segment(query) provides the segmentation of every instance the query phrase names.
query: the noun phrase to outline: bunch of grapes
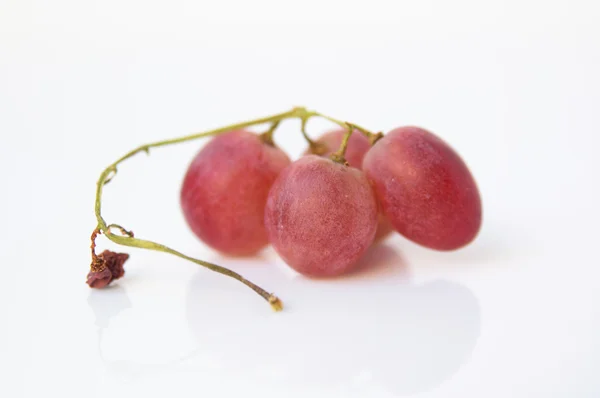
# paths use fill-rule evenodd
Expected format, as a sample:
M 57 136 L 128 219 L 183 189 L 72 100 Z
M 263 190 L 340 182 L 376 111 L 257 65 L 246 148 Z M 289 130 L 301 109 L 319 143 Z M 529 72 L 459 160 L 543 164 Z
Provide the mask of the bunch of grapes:
M 409 126 L 396 128 L 385 134 L 375 134 L 354 124 L 343 122 L 303 108 L 295 108 L 289 112 L 216 130 L 203 135 L 219 134 L 201 149 L 190 164 L 184 177 L 180 195 L 181 208 L 191 230 L 204 243 L 222 253 L 235 256 L 253 255 L 270 244 L 285 262 L 298 273 L 311 277 L 329 277 L 340 276 L 353 270 L 368 248 L 395 232 L 427 248 L 443 251 L 456 250 L 472 242 L 480 230 L 482 219 L 482 207 L 479 191 L 471 173 L 462 158 L 441 138 L 422 128 Z M 272 136 L 281 120 L 298 117 L 302 122 L 302 130 L 309 147 L 300 158 L 293 162 L 275 143 Z M 170 252 L 185 258 L 190 258 L 163 246 L 143 245 L 131 235 L 116 236 L 100 217 L 97 202 L 97 215 L 100 221 L 97 231 L 103 232 L 116 243 Z M 340 125 L 339 129 L 327 132 L 313 142 L 304 131 L 307 119 L 315 116 L 323 117 Z M 271 129 L 261 134 L 253 133 L 247 127 L 268 122 L 272 123 Z M 221 267 L 198 260 L 193 260 L 214 270 L 232 276 Z M 99 272 L 102 266 L 91 249 L 96 262 L 91 271 Z M 241 278 L 247 284 L 266 298 L 259 288 Z M 137 148 L 146 151 L 156 144 Z
M 337 130 L 326 133 L 298 160 L 291 162 L 286 154 L 273 144 L 246 130 L 232 131 L 215 138 L 197 154 L 186 174 L 181 192 L 181 203 L 186 220 L 194 233 L 204 242 L 215 249 L 230 255 L 254 254 L 270 243 L 287 264 L 301 274 L 314 277 L 336 276 L 350 271 L 370 245 L 394 231 L 419 244 L 436 250 L 453 250 L 465 246 L 474 239 L 481 225 L 481 201 L 475 181 L 464 162 L 445 142 L 426 130 L 415 127 L 402 127 L 393 130 L 371 145 L 366 137 L 358 132 L 351 133 L 344 158 L 340 160 L 334 157 L 347 130 Z

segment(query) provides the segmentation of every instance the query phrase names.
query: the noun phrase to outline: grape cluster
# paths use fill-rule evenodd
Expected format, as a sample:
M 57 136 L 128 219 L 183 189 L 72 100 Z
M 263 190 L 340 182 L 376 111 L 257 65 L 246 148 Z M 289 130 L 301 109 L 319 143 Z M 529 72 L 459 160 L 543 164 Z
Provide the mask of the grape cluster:
M 285 262 L 299 273 L 313 277 L 324 277 L 340 275 L 351 271 L 368 248 L 394 231 L 424 247 L 445 251 L 458 249 L 468 244 L 476 237 L 482 223 L 482 209 L 480 195 L 475 181 L 463 160 L 446 142 L 425 129 L 409 126 L 395 129 L 376 140 L 370 140 L 358 131 L 349 132 L 343 129 L 327 132 L 311 144 L 300 159 L 293 161 L 264 134 L 259 135 L 243 129 L 226 132 L 212 139 L 193 159 L 184 178 L 180 198 L 184 216 L 194 234 L 212 248 L 229 255 L 252 255 L 270 243 Z M 343 139 L 348 134 L 347 147 L 342 145 Z

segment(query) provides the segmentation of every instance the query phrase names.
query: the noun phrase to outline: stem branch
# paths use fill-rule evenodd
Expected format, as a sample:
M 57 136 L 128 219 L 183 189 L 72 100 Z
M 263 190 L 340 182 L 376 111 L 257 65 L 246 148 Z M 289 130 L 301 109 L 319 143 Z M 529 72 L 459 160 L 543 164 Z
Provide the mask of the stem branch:
M 269 128 L 268 130 L 261 134 L 260 135 L 261 140 L 265 143 L 271 146 L 274 146 L 273 134 L 278 127 L 281 121 L 282 120 L 278 120 L 274 122 L 273 122 Z
M 347 133 L 343 135 L 342 141 L 338 150 L 331 154 L 330 158 L 334 161 L 341 164 L 348 166 L 348 162 L 345 158 L 345 155 L 350 137 L 354 131 L 354 127 L 350 124 L 346 122 L 346 128 L 348 129 Z
M 303 117 L 301 117 L 301 132 L 304 138 L 307 142 L 308 143 L 311 150 L 311 151 L 315 149 L 317 145 L 310 137 L 306 131 L 306 127 L 308 120 L 312 115 L 313 114 L 308 114 Z
M 91 248 L 92 260 L 92 265 L 98 263 L 99 259 L 95 252 L 95 237 L 102 232 L 109 240 L 120 245 L 162 252 L 171 254 L 237 280 L 246 285 L 266 300 L 276 310 L 282 310 L 282 303 L 275 295 L 266 291 L 237 273 L 224 267 L 188 256 L 169 247 L 152 241 L 135 238 L 131 232 L 117 224 L 107 225 L 101 214 L 102 195 L 104 186 L 116 175 L 118 166 L 126 160 L 141 152 L 149 153 L 150 149 L 186 142 L 234 130 L 267 123 L 271 123 L 270 129 L 263 135 L 266 140 L 272 140 L 272 134 L 282 120 L 300 118 L 302 134 L 311 146 L 316 145 L 308 136 L 305 130 L 306 123 L 312 117 L 316 116 L 325 118 L 349 130 L 338 152 L 342 160 L 351 133 L 355 129 L 360 131 L 371 139 L 375 134 L 354 124 L 347 123 L 301 107 L 296 107 L 288 111 L 265 117 L 237 123 L 207 131 L 193 134 L 177 138 L 160 141 L 139 146 L 124 155 L 103 170 L 97 182 L 95 202 L 95 213 L 97 221 L 97 227 L 92 234 L 92 244 Z M 117 228 L 123 235 L 113 234 L 111 228 Z
M 346 129 L 352 127 L 360 132 L 367 137 L 372 144 L 373 144 L 384 135 L 380 132 L 378 133 L 374 133 L 354 123 L 345 122 L 317 112 L 313 112 L 313 116 L 318 116 L 337 124 L 341 127 Z

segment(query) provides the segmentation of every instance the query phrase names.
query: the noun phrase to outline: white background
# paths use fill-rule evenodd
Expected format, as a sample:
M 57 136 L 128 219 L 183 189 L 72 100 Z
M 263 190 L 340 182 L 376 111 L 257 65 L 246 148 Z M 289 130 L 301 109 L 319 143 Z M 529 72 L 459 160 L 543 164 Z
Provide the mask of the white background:
M 231 1 L 7 1 L 0 1 L 0 168 L 2 175 L 0 249 L 0 396 L 183 397 L 512 397 L 600 397 L 600 262 L 597 257 L 599 213 L 600 16 L 593 1 Z M 380 131 L 411 123 L 426 127 L 446 139 L 465 158 L 481 188 L 485 219 L 479 238 L 467 248 L 448 254 L 423 249 L 397 236 L 369 254 L 370 271 L 333 281 L 319 283 L 294 276 L 270 250 L 249 260 L 228 260 L 207 249 L 188 231 L 178 205 L 179 186 L 186 166 L 203 141 L 158 150 L 129 160 L 105 191 L 104 217 L 134 230 L 138 236 L 163 242 L 192 255 L 229 266 L 283 298 L 287 310 L 278 314 L 240 284 L 168 255 L 132 250 L 125 277 L 108 290 L 92 292 L 84 282 L 89 262 L 89 235 L 95 225 L 93 210 L 95 182 L 102 168 L 135 146 L 286 110 L 298 104 Z M 275 140 L 295 158 L 305 149 L 296 122 L 288 122 L 278 132 Z M 310 122 L 309 132 L 316 136 L 331 125 Z M 120 249 L 100 238 L 100 248 Z

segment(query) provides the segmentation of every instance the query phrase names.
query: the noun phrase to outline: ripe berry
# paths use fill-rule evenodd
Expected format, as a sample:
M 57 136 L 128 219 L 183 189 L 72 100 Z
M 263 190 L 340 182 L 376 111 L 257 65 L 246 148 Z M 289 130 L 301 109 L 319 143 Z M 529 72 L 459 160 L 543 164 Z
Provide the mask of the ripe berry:
M 390 132 L 377 142 L 369 151 L 363 160 L 363 169 L 374 188 L 386 216 L 397 231 L 409 239 L 424 246 L 439 250 L 453 250 L 465 246 L 473 240 L 479 231 L 482 220 L 482 210 L 479 192 L 471 173 L 459 155 L 447 144 L 432 133 L 417 127 L 401 127 Z
M 363 158 L 371 146 L 368 139 L 361 133 L 355 130 L 349 139 L 345 157 L 350 166 L 358 169 L 362 169 Z M 340 148 L 343 137 L 348 131 L 344 129 L 337 129 L 325 133 L 316 140 L 317 148 L 323 151 L 318 155 L 328 157 Z M 378 217 L 378 226 L 374 241 L 377 242 L 385 238 L 393 231 L 393 226 L 380 210 Z M 310 153 L 310 148 L 304 153 L 306 154 Z
M 268 244 L 264 221 L 264 209 L 269 189 L 279 173 L 290 163 L 290 159 L 282 150 L 268 143 L 260 136 L 244 130 L 239 130 L 223 134 L 212 139 L 195 157 L 188 169 L 183 182 L 180 199 L 184 216 L 192 231 L 204 242 L 218 251 L 231 255 L 249 255 L 255 253 Z
M 305 275 L 319 277 L 339 275 L 352 269 L 357 261 L 372 243 L 377 227 L 377 205 L 373 191 L 364 175 L 360 170 L 337 163 L 329 159 L 311 155 L 307 155 L 294 162 L 281 173 L 269 192 L 265 213 L 265 224 L 270 242 L 285 262 L 297 271 Z

